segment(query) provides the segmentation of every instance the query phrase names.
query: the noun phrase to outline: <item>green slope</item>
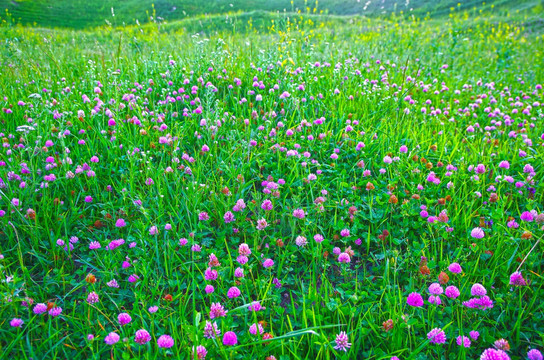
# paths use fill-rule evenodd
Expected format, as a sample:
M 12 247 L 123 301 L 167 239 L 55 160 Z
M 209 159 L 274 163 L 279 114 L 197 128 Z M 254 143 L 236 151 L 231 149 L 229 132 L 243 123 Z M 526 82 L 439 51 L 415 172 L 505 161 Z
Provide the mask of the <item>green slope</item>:
M 388 15 L 394 12 L 413 13 L 420 17 L 429 14 L 433 16 L 447 15 L 452 7 L 466 9 L 479 8 L 489 8 L 493 5 L 499 12 L 501 7 L 519 9 L 523 11 L 541 11 L 544 0 L 491 0 L 486 3 L 481 0 L 321 0 L 316 4 L 316 0 L 209 0 L 205 1 L 185 0 L 0 0 L 0 9 L 7 9 L 13 22 L 47 27 L 65 27 L 78 29 L 109 24 L 118 25 L 148 22 L 153 15 L 159 20 L 177 20 L 204 14 L 218 14 L 236 12 L 245 12 L 257 10 L 288 12 L 318 13 L 322 12 L 337 15 L 360 15 L 373 16 Z M 5 18 L 7 13 L 2 12 L 1 16 Z

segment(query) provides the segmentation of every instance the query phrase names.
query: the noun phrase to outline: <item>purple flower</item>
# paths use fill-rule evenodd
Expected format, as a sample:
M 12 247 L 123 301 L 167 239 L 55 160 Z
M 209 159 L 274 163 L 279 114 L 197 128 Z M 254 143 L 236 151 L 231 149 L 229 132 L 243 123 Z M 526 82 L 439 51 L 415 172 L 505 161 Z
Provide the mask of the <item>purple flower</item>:
M 303 219 L 305 217 L 305 213 L 303 209 L 295 209 L 293 212 L 293 216 L 296 218 Z
M 429 303 L 437 306 L 441 305 L 442 302 L 441 301 L 440 296 L 430 295 L 428 299 L 428 301 Z
M 266 259 L 263 263 L 263 267 L 268 268 L 272 267 L 274 264 L 273 260 L 271 259 Z
M 174 343 L 174 342 L 173 338 L 169 335 L 162 335 L 157 339 L 157 343 L 160 348 L 169 348 L 173 347 Z
M 234 274 L 236 278 L 243 278 L 244 276 L 243 268 L 237 267 L 234 273 Z
M 147 343 L 151 340 L 151 335 L 145 329 L 141 329 L 137 331 L 136 330 L 134 341 L 139 344 L 142 345 L 146 344 Z
M 477 331 L 474 330 L 469 333 L 469 335 L 475 342 L 479 337 L 480 335 L 478 331 Z
M 237 257 L 237 262 L 242 265 L 246 264 L 248 261 L 249 260 L 247 256 L 243 255 L 241 255 Z
M 104 340 L 106 344 L 110 345 L 114 345 L 116 343 L 120 340 L 120 336 L 116 333 L 115 332 L 111 332 L 106 336 Z
M 210 309 L 210 319 L 213 319 L 217 317 L 224 317 L 226 314 L 226 312 L 223 307 L 220 303 L 212 303 Z
M 260 335 L 262 335 L 264 331 L 264 330 L 261 324 L 255 323 L 251 325 L 249 329 L 250 334 L 255 335 L 257 335 L 257 330 L 258 330 Z
M 217 280 L 218 276 L 218 272 L 209 267 L 205 270 L 205 280 L 210 281 Z
M 453 299 L 457 298 L 460 294 L 460 292 L 457 287 L 453 286 L 448 286 L 445 291 L 446 296 L 452 299 Z
M 243 243 L 239 245 L 239 247 L 238 251 L 240 255 L 251 255 L 251 250 L 247 244 L 245 243 Z
M 297 238 L 295 240 L 296 245 L 300 247 L 302 247 L 306 246 L 308 242 L 307 241 L 306 237 L 301 236 L 297 236 Z
M 200 252 L 202 249 L 200 245 L 196 244 L 194 244 L 193 246 L 192 244 L 191 251 L 196 252 Z
M 485 165 L 481 164 L 478 164 L 475 169 L 475 172 L 478 174 L 482 174 L 486 172 L 486 170 Z
M 151 226 L 149 230 L 149 234 L 152 235 L 150 236 L 157 235 L 159 231 L 157 227 L 158 226 Z
M 480 360 L 510 360 L 510 357 L 504 351 L 491 348 L 485 350 L 480 357 Z
M 492 308 L 493 308 L 493 303 L 491 299 L 487 296 L 483 296 L 481 297 L 471 298 L 470 300 L 463 302 L 464 306 L 469 308 L 485 310 Z
M 37 315 L 44 313 L 47 311 L 47 305 L 43 303 L 39 303 L 35 305 L 33 309 L 33 312 Z
M 97 292 L 90 292 L 87 297 L 87 301 L 89 304 L 93 304 L 99 302 L 99 298 L 98 294 L 95 293 Z
M 474 296 L 483 296 L 487 294 L 487 292 L 484 286 L 478 283 L 475 283 L 471 288 L 471 295 Z
M 231 211 L 227 211 L 224 215 L 224 222 L 227 224 L 232 222 L 235 221 L 235 218 L 232 212 Z
M 62 312 L 62 308 L 60 307 L 54 307 L 50 309 L 48 313 L 49 313 L 50 316 L 54 317 L 59 316 Z
M 487 296 L 482 296 L 479 300 L 478 305 L 479 309 L 485 310 L 488 309 L 493 308 L 493 301 Z
M 527 211 L 526 211 L 521 214 L 520 218 L 522 221 L 531 222 L 534 220 L 533 214 L 531 212 Z
M 126 223 L 124 219 L 121 218 L 117 220 L 115 224 L 116 227 L 125 227 L 126 225 Z
M 484 237 L 485 235 L 484 230 L 479 227 L 475 227 L 477 228 L 472 229 L 471 234 L 472 237 L 476 239 L 480 239 Z
M 10 322 L 10 326 L 15 327 L 22 327 L 22 326 L 24 322 L 22 319 L 17 318 L 13 318 Z
M 539 350 L 535 349 L 531 349 L 527 354 L 528 359 L 531 360 L 543 360 L 543 356 Z
M 449 265 L 448 270 L 453 273 L 458 274 L 459 274 L 463 271 L 462 270 L 461 266 L 457 263 L 453 263 Z
M 248 311 L 252 311 L 257 312 L 265 308 L 259 303 L 261 302 L 255 301 L 248 306 Z
M 347 352 L 350 347 L 351 347 L 351 343 L 348 342 L 349 340 L 347 335 L 346 332 L 342 331 L 336 337 L 335 341 L 336 345 L 334 348 L 342 351 Z
M 207 354 L 207 350 L 204 346 L 200 345 L 196 347 L 196 351 L 197 359 L 200 360 L 204 360 Z
M 345 253 L 341 253 L 338 257 L 338 261 L 341 263 L 349 263 L 351 262 L 351 258 L 350 258 L 349 254 Z
M 227 295 L 230 299 L 235 298 L 241 295 L 241 294 L 240 290 L 236 287 L 232 287 L 228 290 Z
M 471 342 L 469 338 L 465 336 L 458 336 L 456 340 L 457 344 L 457 345 L 462 346 L 466 348 L 470 348 L 471 344 Z
M 525 280 L 522 275 L 521 272 L 515 271 L 517 272 L 512 273 L 510 277 L 510 285 L 519 286 L 525 286 L 527 285 Z
M 273 205 L 271 201 L 267 199 L 266 200 L 265 199 L 261 205 L 261 208 L 266 211 L 269 211 L 273 209 Z
M 443 330 L 439 328 L 433 328 L 427 335 L 428 338 L 432 344 L 444 344 L 446 341 L 446 336 Z
M 118 316 L 118 323 L 122 326 L 127 324 L 131 322 L 132 320 L 131 316 L 127 313 L 120 313 Z
M 424 304 L 422 296 L 418 293 L 417 292 L 413 292 L 407 296 L 407 304 L 413 307 L 420 307 Z
M 237 336 L 234 332 L 230 331 L 229 331 L 225 333 L 223 337 L 223 344 L 226 346 L 233 346 L 237 344 L 238 343 Z
M 269 226 L 266 220 L 267 219 L 262 218 L 258 220 L 257 219 L 257 224 L 256 228 L 259 230 L 263 230 Z
M 431 295 L 441 295 L 443 292 L 444 291 L 442 287 L 439 283 L 432 283 L 429 287 L 428 289 Z
M 112 240 L 107 246 L 106 249 L 109 250 L 113 250 L 117 248 L 125 243 L 125 240 L 123 239 L 114 239 L 116 240 Z
M 204 334 L 203 336 L 210 339 L 220 335 L 221 332 L 220 331 L 218 328 L 217 323 L 213 323 L 207 320 L 204 329 Z

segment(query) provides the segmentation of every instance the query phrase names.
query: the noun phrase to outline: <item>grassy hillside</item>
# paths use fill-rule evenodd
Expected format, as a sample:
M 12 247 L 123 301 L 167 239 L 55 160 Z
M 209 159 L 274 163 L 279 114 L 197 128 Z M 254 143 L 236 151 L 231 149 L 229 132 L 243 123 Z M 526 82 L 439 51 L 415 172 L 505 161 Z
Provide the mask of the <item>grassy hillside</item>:
M 199 2 L 191 0 L 62 0 L 0 0 L 0 8 L 7 10 L 14 21 L 26 24 L 48 27 L 65 27 L 78 29 L 102 25 L 109 23 L 116 25 L 130 24 L 147 22 L 151 19 L 177 20 L 204 14 L 218 14 L 259 10 L 268 11 L 315 13 L 326 13 L 338 15 L 363 15 L 370 16 L 387 15 L 393 12 L 413 13 L 419 16 L 429 14 L 438 16 L 448 14 L 451 8 L 472 9 L 476 7 L 482 9 L 494 7 L 495 9 L 506 8 L 510 10 L 535 11 L 542 11 L 542 0 L 490 0 L 485 3 L 481 0 L 439 0 L 435 1 L 415 0 L 324 0 L 317 1 L 313 0 L 212 0 Z M 6 13 L 2 11 L 2 16 L 6 18 Z
M 413 11 L 419 16 L 315 14 L 250 10 L 233 14 L 204 14 L 209 2 L 192 16 L 160 23 L 75 29 L 0 25 L 0 139 L 0 359 L 281 360 L 497 360 L 543 359 L 544 319 L 544 36 L 532 30 L 541 21 L 536 2 L 498 2 L 473 10 L 470 1 L 451 13 L 446 0 Z M 51 25 L 100 23 L 95 0 L 87 0 L 86 21 L 61 13 Z M 137 14 L 115 9 L 116 24 Z M 437 18 L 422 16 L 432 9 Z

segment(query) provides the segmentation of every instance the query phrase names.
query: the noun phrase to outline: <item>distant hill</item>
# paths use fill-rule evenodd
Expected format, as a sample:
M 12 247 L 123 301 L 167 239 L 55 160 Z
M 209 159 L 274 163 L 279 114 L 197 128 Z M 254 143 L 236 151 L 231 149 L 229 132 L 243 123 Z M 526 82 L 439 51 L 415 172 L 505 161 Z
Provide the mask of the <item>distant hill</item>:
M 0 0 L 0 9 L 7 9 L 15 21 L 27 25 L 35 25 L 43 27 L 62 27 L 79 29 L 103 25 L 107 23 L 115 25 L 142 23 L 148 22 L 153 15 L 160 20 L 177 20 L 204 14 L 217 14 L 260 10 L 269 11 L 313 13 L 325 13 L 337 15 L 354 15 L 381 16 L 393 13 L 413 13 L 420 17 L 425 15 L 438 16 L 448 14 L 451 8 L 460 8 L 465 9 L 494 7 L 498 12 L 500 8 L 518 9 L 524 11 L 533 9 L 542 9 L 544 0 L 490 0 L 485 2 L 481 0 L 321 0 L 317 1 L 292 0 L 174 0 Z M 6 12 L 2 11 L 1 16 L 6 18 Z

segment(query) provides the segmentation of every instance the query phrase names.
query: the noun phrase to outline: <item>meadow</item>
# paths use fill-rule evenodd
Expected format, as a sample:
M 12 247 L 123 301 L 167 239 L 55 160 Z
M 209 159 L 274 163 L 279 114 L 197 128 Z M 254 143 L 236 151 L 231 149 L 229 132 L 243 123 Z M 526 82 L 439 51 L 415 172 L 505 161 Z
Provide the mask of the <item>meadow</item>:
M 423 359 L 542 360 L 544 348 L 544 164 L 544 12 L 540 2 L 499 2 L 468 9 L 456 4 L 440 17 L 397 12 L 378 17 L 346 16 L 312 8 L 296 12 L 269 12 L 256 9 L 232 14 L 201 15 L 178 21 L 162 21 L 155 15 L 134 25 L 112 24 L 81 29 L 36 27 L 22 24 L 8 10 L 0 27 L 0 138 L 0 359 Z

